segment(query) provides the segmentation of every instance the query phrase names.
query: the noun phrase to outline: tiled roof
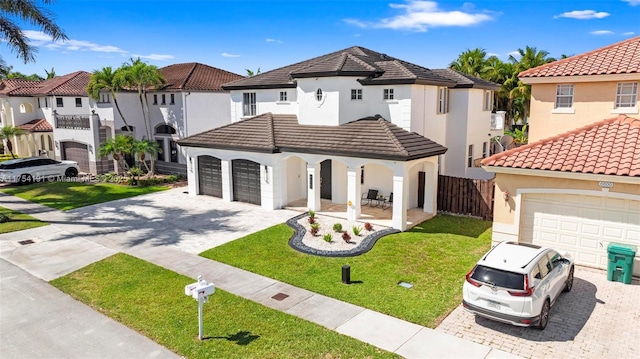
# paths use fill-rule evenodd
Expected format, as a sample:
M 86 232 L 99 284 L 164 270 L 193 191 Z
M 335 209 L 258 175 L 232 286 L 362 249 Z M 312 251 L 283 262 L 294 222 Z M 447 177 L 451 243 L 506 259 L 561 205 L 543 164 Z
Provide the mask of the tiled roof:
M 366 118 L 338 126 L 322 126 L 300 125 L 295 115 L 280 115 L 267 113 L 191 136 L 177 142 L 182 146 L 239 150 L 244 151 L 274 153 L 285 152 L 316 153 L 365 158 L 398 160 L 403 161 L 433 156 L 445 153 L 447 148 L 415 133 L 406 131 L 378 116 Z
M 191 90 L 195 91 L 199 90 L 208 91 L 222 91 L 222 84 L 244 78 L 243 76 L 200 63 L 183 63 L 166 66 L 160 69 L 160 71 L 167 81 L 167 85 L 162 90 Z
M 47 119 L 35 119 L 24 124 L 17 126 L 17 127 L 27 131 L 34 132 L 52 132 L 53 128 L 50 123 L 45 120 Z
M 80 71 L 42 81 L 32 81 L 20 80 L 23 82 L 15 82 L 9 85 L 15 87 L 7 93 L 7 95 L 20 96 L 87 96 L 85 89 L 89 81 L 91 74 L 84 71 Z M 12 80 L 6 80 L 2 82 L 7 82 Z
M 40 81 L 34 81 L 22 79 L 6 79 L 1 81 L 0 88 L 0 95 L 19 95 L 25 92 L 29 92 L 36 91 L 39 87 L 42 82 Z
M 452 81 L 456 82 L 456 86 L 453 88 L 477 88 L 497 91 L 500 89 L 500 85 L 480 78 L 450 69 L 435 69 L 432 71 L 440 76 L 451 80 Z
M 597 174 L 636 177 L 640 177 L 640 120 L 622 115 L 617 117 L 605 120 L 565 133 L 497 154 L 483 160 L 481 165 L 492 167 L 503 167 L 577 173 Z
M 348 48 L 334 52 L 243 79 L 224 85 L 223 88 L 231 90 L 238 89 L 283 88 L 296 87 L 295 78 L 337 76 L 354 76 L 365 77 L 359 81 L 364 85 L 385 84 L 426 84 L 448 86 L 455 86 L 456 82 L 441 76 L 432 70 L 421 66 L 404 61 L 358 46 Z
M 540 66 L 524 71 L 519 74 L 519 78 L 534 77 L 543 77 L 566 76 L 617 74 L 640 73 L 640 35 L 605 47 Z

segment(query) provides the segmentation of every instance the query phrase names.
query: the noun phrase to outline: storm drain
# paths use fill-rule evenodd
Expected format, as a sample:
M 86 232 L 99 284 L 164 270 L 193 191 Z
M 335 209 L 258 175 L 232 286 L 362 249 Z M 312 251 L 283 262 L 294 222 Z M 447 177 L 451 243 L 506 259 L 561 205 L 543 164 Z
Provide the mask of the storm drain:
M 17 242 L 21 245 L 26 245 L 36 243 L 32 240 L 30 238 L 29 240 L 25 240 L 19 241 Z
M 288 295 L 283 293 L 279 293 L 275 295 L 270 298 L 280 301 L 281 301 L 290 296 Z

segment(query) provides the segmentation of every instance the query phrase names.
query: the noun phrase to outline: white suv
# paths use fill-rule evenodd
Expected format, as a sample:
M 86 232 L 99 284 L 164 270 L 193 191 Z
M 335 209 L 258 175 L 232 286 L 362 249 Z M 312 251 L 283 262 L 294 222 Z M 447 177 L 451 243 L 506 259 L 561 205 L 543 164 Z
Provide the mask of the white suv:
M 21 158 L 0 162 L 0 182 L 8 182 L 26 184 L 34 181 L 38 182 L 46 179 L 68 177 L 76 177 L 80 171 L 76 161 L 59 161 L 43 157 L 32 157 L 30 158 Z
M 570 257 L 562 256 L 552 249 L 530 244 L 506 241 L 499 243 L 482 257 L 476 265 L 466 276 L 466 280 L 463 285 L 463 306 L 467 311 L 484 317 L 518 326 L 533 326 L 543 330 L 547 325 L 550 307 L 555 303 L 561 292 L 568 292 L 572 289 L 574 274 L 574 264 Z

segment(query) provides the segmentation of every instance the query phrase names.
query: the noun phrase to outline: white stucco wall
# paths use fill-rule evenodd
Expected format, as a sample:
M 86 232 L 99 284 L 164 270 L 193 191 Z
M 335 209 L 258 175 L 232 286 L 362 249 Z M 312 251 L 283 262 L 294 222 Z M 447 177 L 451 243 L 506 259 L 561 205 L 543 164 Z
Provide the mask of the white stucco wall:
M 236 122 L 249 117 L 243 115 L 243 93 L 252 92 L 256 92 L 256 116 L 268 112 L 280 114 L 298 114 L 297 91 L 295 88 L 285 88 L 283 89 L 269 89 L 247 90 L 235 90 L 230 92 L 230 110 L 231 122 Z M 281 91 L 287 91 L 287 101 L 283 102 L 279 101 L 279 96 Z

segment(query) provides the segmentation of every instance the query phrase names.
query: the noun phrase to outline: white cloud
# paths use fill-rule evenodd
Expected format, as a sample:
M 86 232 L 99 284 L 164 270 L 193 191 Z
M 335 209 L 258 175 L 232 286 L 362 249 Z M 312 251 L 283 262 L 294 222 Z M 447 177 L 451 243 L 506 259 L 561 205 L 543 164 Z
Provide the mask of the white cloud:
M 31 45 L 39 47 L 44 47 L 52 50 L 73 51 L 91 51 L 96 52 L 119 53 L 126 53 L 128 52 L 115 46 L 98 44 L 88 41 L 71 39 L 66 41 L 53 41 L 52 37 L 40 31 L 29 30 L 25 30 L 23 34 L 28 38 Z
M 519 52 L 520 51 L 513 51 L 506 54 L 509 56 L 513 56 L 517 58 L 521 56 Z
M 410 0 L 405 4 L 390 3 L 390 7 L 404 12 L 404 13 L 393 17 L 380 19 L 378 22 L 364 21 L 350 18 L 342 20 L 346 23 L 362 28 L 386 28 L 396 30 L 406 30 L 420 32 L 424 32 L 431 27 L 468 26 L 491 20 L 493 18 L 486 13 L 472 13 L 473 8 L 466 3 L 463 7 L 464 11 L 446 11 L 439 8 L 437 3 L 432 1 Z
M 221 56 L 226 57 L 234 58 L 236 57 L 240 57 L 240 55 L 228 53 L 227 52 L 223 52 L 221 55 Z
M 626 36 L 630 36 L 635 34 L 635 32 L 631 31 L 627 32 L 624 32 L 622 35 Z
M 268 38 L 264 40 L 268 43 L 283 43 L 283 41 L 276 39 L 270 38 Z
M 624 0 L 622 1 L 628 2 L 631 6 L 635 6 L 640 5 L 640 0 Z
M 160 61 L 165 61 L 174 59 L 173 55 L 158 54 L 142 55 L 136 54 L 132 54 L 132 57 L 136 58 L 138 57 L 142 59 L 146 59 Z
M 494 56 L 496 57 L 500 57 L 500 54 L 496 53 L 494 53 L 490 52 L 485 55 L 488 57 Z
M 595 19 L 599 19 L 604 18 L 610 16 L 610 13 L 604 12 L 597 12 L 594 10 L 573 10 L 575 11 L 565 12 L 553 18 L 569 18 L 582 20 Z
M 597 30 L 589 33 L 589 34 L 594 35 L 607 35 L 614 34 L 614 32 L 609 30 Z

